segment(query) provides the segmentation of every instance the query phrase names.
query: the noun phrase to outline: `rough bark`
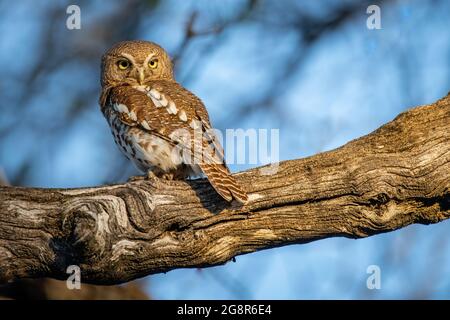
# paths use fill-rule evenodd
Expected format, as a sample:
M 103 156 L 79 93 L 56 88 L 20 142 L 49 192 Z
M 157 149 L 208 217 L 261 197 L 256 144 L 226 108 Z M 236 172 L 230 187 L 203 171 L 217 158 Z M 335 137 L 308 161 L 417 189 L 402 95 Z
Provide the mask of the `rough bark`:
M 266 176 L 261 167 L 236 174 L 236 178 L 248 191 L 251 200 L 245 207 L 231 207 L 218 196 L 206 181 L 140 181 L 117 185 L 77 189 L 49 189 L 0 187 L 0 282 L 29 277 L 67 278 L 66 266 L 76 264 L 81 268 L 83 282 L 102 284 L 121 283 L 147 275 L 184 267 L 204 267 L 226 263 L 235 256 L 263 249 L 339 236 L 358 238 L 394 230 L 415 223 L 427 224 L 441 221 L 450 217 L 450 95 L 433 104 L 411 109 L 367 136 L 355 140 L 338 149 L 302 159 L 281 162 L 276 173 Z

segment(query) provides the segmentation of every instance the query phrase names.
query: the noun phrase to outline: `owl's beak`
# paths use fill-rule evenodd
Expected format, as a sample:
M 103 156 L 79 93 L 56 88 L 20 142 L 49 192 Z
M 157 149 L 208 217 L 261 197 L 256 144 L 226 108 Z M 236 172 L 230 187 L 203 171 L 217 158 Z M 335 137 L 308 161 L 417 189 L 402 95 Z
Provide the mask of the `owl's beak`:
M 144 83 L 145 78 L 144 69 L 139 69 L 138 72 L 138 81 L 140 85 L 143 85 Z

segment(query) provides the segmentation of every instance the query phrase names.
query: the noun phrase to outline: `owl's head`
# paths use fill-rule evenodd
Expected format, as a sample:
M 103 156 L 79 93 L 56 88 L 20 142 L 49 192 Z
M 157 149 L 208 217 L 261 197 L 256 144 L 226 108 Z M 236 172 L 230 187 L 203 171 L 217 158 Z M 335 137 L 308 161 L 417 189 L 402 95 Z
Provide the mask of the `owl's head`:
M 144 41 L 129 41 L 119 42 L 107 51 L 102 57 L 101 76 L 101 80 L 103 88 L 110 88 L 119 85 L 143 85 L 149 81 L 154 80 L 173 80 L 173 74 L 172 63 L 166 51 L 155 43 Z

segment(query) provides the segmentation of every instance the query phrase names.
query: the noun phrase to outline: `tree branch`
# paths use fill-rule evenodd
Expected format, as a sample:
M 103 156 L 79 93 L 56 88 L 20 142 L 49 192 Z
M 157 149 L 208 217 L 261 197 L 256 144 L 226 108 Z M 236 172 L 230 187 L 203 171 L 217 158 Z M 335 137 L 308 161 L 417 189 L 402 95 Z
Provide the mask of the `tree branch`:
M 230 208 L 205 181 L 140 181 L 117 185 L 78 189 L 49 189 L 0 187 L 0 283 L 26 277 L 49 277 L 67 279 L 66 266 L 74 264 L 80 266 L 82 282 L 101 284 L 121 283 L 147 275 L 184 267 L 204 267 L 226 263 L 235 256 L 263 249 L 339 236 L 358 238 L 394 230 L 414 223 L 429 224 L 447 219 L 450 215 L 450 95 L 433 104 L 411 109 L 369 135 L 350 142 L 341 148 L 303 159 L 281 162 L 276 174 L 265 176 L 259 168 L 236 174 L 236 178 L 248 191 L 251 201 L 242 208 Z

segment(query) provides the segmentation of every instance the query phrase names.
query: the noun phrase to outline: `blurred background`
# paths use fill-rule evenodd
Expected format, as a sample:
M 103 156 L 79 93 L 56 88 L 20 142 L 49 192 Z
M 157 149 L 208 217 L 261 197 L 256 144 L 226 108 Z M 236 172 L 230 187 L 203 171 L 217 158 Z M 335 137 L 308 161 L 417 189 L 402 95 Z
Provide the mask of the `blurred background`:
M 154 41 L 166 48 L 174 60 L 177 80 L 204 100 L 215 128 L 280 128 L 280 160 L 299 158 L 335 148 L 353 139 L 369 133 L 410 107 L 433 102 L 450 92 L 450 0 L 363 1 L 359 0 L 281 1 L 239 0 L 161 1 L 45 1 L 17 0 L 0 2 L 0 58 L 3 75 L 0 80 L 0 175 L 12 185 L 44 187 L 79 187 L 121 182 L 138 173 L 115 146 L 107 124 L 98 108 L 100 59 L 105 50 L 119 40 L 141 39 Z M 433 299 L 450 298 L 450 221 L 428 226 L 415 225 L 390 233 L 359 240 L 333 238 L 302 245 L 293 245 L 237 257 L 237 262 L 214 268 L 178 270 L 145 278 L 131 285 L 142 293 L 112 297 L 120 298 L 189 299 L 401 299 L 418 298 Z M 367 7 L 373 3 L 381 7 L 381 29 L 367 29 Z M 77 4 L 81 10 L 81 29 L 67 30 L 67 6 Z M 369 290 L 366 285 L 369 265 L 378 265 L 381 271 L 381 290 Z M 24 282 L 14 292 L 18 298 L 36 286 L 36 282 Z M 65 287 L 45 298 L 70 298 Z M 102 288 L 105 297 L 128 286 Z M 250 165 L 234 165 L 232 171 L 246 170 Z M 54 282 L 41 280 L 40 285 L 47 286 Z M 82 291 L 94 286 L 83 286 Z

